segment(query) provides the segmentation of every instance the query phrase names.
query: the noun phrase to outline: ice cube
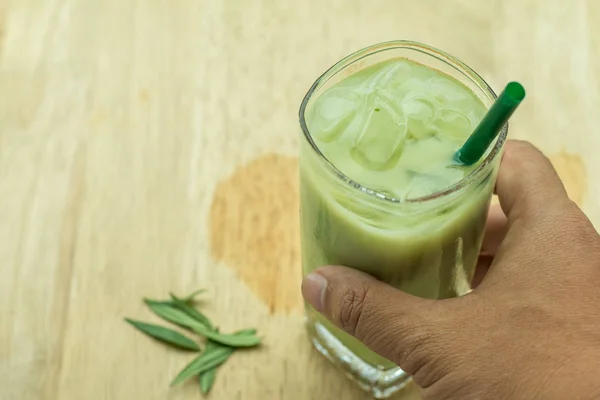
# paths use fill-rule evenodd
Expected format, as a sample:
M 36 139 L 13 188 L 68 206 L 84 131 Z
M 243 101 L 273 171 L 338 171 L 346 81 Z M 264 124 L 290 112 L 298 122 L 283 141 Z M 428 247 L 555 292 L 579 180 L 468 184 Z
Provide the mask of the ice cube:
M 436 186 L 432 175 L 425 174 L 412 171 L 413 173 L 413 177 L 404 195 L 406 199 L 413 199 L 422 197 L 427 196 L 436 192 Z
M 402 94 L 402 96 L 411 97 L 417 95 L 423 95 L 428 96 L 427 87 L 426 83 L 421 79 L 411 77 L 399 82 L 399 90 Z
M 476 126 L 475 122 L 470 119 L 468 115 L 458 110 L 454 109 L 445 108 L 438 110 L 438 116 L 433 124 L 434 129 L 441 135 L 453 139 L 464 139 L 473 132 Z
M 310 113 L 309 128 L 316 139 L 322 142 L 332 142 L 342 135 L 355 116 L 358 109 L 361 108 L 361 103 L 365 100 L 351 88 L 340 87 L 332 89 L 319 98 L 312 108 Z
M 452 162 L 452 155 L 454 149 L 449 146 L 447 141 L 440 141 L 437 136 L 432 136 L 416 141 L 407 141 L 402 157 L 400 161 L 402 169 L 412 171 L 423 173 L 442 168 Z
M 361 92 L 368 94 L 381 90 L 384 90 L 388 87 L 402 81 L 404 77 L 408 75 L 411 71 L 411 67 L 405 60 L 396 60 L 389 63 L 383 67 L 366 80 L 360 87 Z
M 407 127 L 406 118 L 401 109 L 388 99 L 378 94 L 372 94 L 368 99 L 361 125 L 356 127 L 354 142 L 350 150 L 350 154 L 354 161 L 362 167 L 369 170 L 382 171 L 393 168 L 400 157 L 406 137 Z
M 405 193 L 405 198 L 412 199 L 431 195 L 438 192 L 445 190 L 459 181 L 464 177 L 464 172 L 458 168 L 449 167 L 424 173 L 422 172 L 413 172 L 414 174 L 408 188 Z
M 410 96 L 402 100 L 401 107 L 407 118 L 408 128 L 407 134 L 409 139 L 423 139 L 432 136 L 436 132 L 432 129 L 431 124 L 435 116 L 435 106 L 430 100 L 423 96 Z
M 446 78 L 436 77 L 428 80 L 427 85 L 427 90 L 430 96 L 437 101 L 443 104 L 447 104 L 449 102 L 458 102 L 467 101 L 471 99 L 468 93 L 468 89 L 451 80 Z

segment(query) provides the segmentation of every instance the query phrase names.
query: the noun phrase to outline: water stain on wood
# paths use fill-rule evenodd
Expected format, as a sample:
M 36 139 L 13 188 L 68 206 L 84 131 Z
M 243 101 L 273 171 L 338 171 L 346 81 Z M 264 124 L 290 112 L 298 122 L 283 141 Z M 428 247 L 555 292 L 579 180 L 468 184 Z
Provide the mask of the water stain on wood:
M 212 255 L 217 259 L 235 270 L 237 274 L 268 306 L 272 312 L 286 312 L 302 309 L 302 302 L 299 289 L 301 277 L 300 255 L 298 162 L 297 158 L 274 154 L 267 154 L 238 169 L 233 175 L 219 183 L 216 189 L 210 212 L 210 244 Z
M 568 194 L 571 199 L 580 206 L 582 206 L 584 201 L 587 190 L 587 171 L 584 163 L 580 156 L 562 151 L 561 152 L 548 156 L 557 171 L 564 184 Z

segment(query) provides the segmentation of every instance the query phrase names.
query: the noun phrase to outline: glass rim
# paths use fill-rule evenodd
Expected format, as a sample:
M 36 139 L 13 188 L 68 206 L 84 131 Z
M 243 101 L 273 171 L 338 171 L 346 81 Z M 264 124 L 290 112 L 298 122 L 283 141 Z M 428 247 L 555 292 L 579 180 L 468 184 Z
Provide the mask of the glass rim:
M 376 44 L 363 48 L 345 57 L 326 70 L 312 85 L 302 101 L 299 111 L 299 122 L 305 138 L 316 153 L 336 175 L 340 179 L 350 186 L 375 198 L 396 204 L 419 203 L 430 201 L 449 195 L 460 190 L 482 175 L 488 166 L 500 154 L 508 132 L 508 123 L 506 123 L 499 134 L 493 147 L 489 153 L 479 165 L 465 177 L 452 185 L 440 191 L 421 197 L 401 199 L 393 197 L 372 189 L 352 179 L 338 169 L 321 151 L 313 139 L 305 120 L 306 108 L 313 94 L 335 73 L 355 62 L 367 57 L 384 51 L 396 49 L 407 49 L 417 51 L 433 57 L 447 64 L 465 75 L 487 95 L 492 102 L 497 98 L 496 94 L 483 78 L 467 65 L 455 57 L 432 46 L 409 40 L 396 40 Z

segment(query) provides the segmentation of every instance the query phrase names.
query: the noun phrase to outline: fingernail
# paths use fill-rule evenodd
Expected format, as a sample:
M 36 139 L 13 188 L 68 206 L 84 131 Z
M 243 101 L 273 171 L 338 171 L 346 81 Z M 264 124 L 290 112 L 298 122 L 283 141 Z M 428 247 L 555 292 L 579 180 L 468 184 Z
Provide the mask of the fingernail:
M 302 294 L 305 300 L 319 312 L 322 312 L 324 309 L 324 305 L 325 295 L 327 287 L 327 282 L 326 278 L 319 274 L 315 273 L 309 273 L 304 279 L 302 283 Z

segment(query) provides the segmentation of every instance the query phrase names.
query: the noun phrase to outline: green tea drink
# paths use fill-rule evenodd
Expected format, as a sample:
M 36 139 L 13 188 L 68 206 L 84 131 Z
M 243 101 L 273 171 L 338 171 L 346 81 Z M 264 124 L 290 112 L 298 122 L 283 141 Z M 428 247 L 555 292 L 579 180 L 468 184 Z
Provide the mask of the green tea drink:
M 395 42 L 364 50 L 342 61 L 317 81 L 305 99 L 301 111 L 302 138 L 300 163 L 302 248 L 303 268 L 305 275 L 323 265 L 344 265 L 364 271 L 401 290 L 424 298 L 441 299 L 463 295 L 469 291 L 481 243 L 487 210 L 493 189 L 501 147 L 506 133 L 506 128 L 496 143 L 478 164 L 467 167 L 457 164 L 453 156 L 480 121 L 495 95 L 476 74 L 456 60 L 440 60 L 452 63 L 446 73 L 422 62 L 424 51 L 432 53 L 439 61 L 445 54 L 427 47 L 407 42 Z M 391 362 L 372 352 L 357 340 L 337 328 L 309 307 L 307 311 L 309 331 L 317 348 L 378 398 L 386 397 L 405 384 L 408 376 Z M 419 49 L 420 63 L 412 59 L 413 49 Z

